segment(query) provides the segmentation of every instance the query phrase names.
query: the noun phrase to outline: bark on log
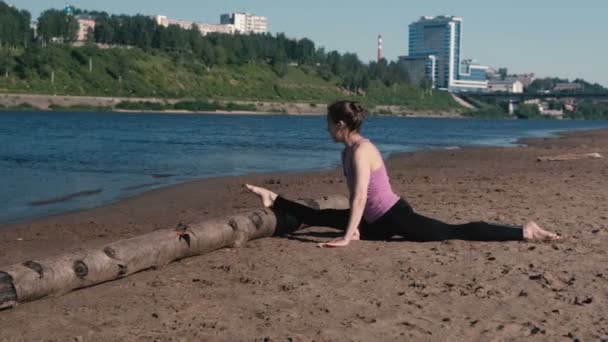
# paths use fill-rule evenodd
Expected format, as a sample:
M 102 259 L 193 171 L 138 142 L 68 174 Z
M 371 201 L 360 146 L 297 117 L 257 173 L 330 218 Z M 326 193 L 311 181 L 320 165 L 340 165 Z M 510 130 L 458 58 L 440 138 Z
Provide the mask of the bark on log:
M 31 301 L 50 296 L 58 296 L 74 290 L 125 277 L 129 275 L 149 268 L 162 266 L 177 260 L 210 252 L 225 247 L 238 247 L 250 240 L 279 235 L 296 230 L 301 225 L 293 217 L 268 209 L 256 209 L 239 214 L 229 215 L 206 221 L 189 224 L 179 224 L 176 228 L 158 230 L 144 235 L 115 242 L 95 249 L 52 257 L 44 260 L 32 261 L 0 268 L 0 310 L 10 308 L 20 303 Z M 317 208 L 349 208 L 347 197 L 336 195 L 316 200 L 302 200 L 301 203 Z

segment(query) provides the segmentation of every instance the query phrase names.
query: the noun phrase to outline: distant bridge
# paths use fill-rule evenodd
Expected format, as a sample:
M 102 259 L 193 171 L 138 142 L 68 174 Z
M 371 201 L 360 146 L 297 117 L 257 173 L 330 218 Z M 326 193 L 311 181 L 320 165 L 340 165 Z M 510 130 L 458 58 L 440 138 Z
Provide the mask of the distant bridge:
M 539 99 L 575 98 L 580 99 L 588 99 L 608 101 L 608 92 L 602 93 L 566 93 L 564 92 L 556 93 L 484 93 L 466 92 L 468 93 L 458 93 L 458 96 L 467 102 L 473 102 L 470 100 L 481 100 L 494 99 L 508 102 L 508 113 L 512 115 L 519 106 L 519 104 L 528 100 Z

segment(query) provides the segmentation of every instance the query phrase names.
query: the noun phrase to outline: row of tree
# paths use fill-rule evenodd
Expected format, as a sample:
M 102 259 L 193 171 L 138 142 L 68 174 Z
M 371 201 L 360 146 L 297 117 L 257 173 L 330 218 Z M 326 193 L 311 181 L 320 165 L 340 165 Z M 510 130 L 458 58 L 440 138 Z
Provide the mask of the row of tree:
M 104 12 L 89 12 L 77 9 L 70 13 L 53 9 L 42 12 L 38 20 L 37 33 L 37 41 L 43 44 L 53 43 L 70 43 L 75 41 L 79 27 L 74 15 L 85 15 L 96 19 L 96 28 L 88 33 L 88 42 L 115 46 L 126 46 L 137 47 L 149 53 L 158 50 L 166 51 L 184 58 L 193 58 L 199 60 L 209 68 L 218 65 L 239 65 L 257 63 L 268 63 L 276 74 L 282 77 L 286 74 L 288 65 L 293 64 L 310 66 L 323 78 L 328 81 L 335 81 L 345 88 L 355 92 L 367 90 L 371 80 L 379 80 L 388 85 L 408 82 L 408 75 L 397 63 L 384 60 L 367 64 L 362 63 L 356 54 L 347 53 L 341 54 L 336 51 L 326 52 L 324 48 L 319 48 L 309 39 L 291 39 L 280 33 L 274 36 L 270 34 L 251 34 L 247 35 L 211 34 L 203 36 L 196 25 L 186 30 L 176 25 L 163 26 L 157 24 L 153 18 L 141 15 L 130 16 L 124 15 L 110 15 Z M 0 18 L 10 15 L 17 24 L 9 25 L 10 21 L 0 20 L 0 41 L 10 41 L 12 46 L 27 47 L 34 37 L 29 29 L 30 15 L 25 11 L 19 11 L 0 1 Z M 25 62 L 29 58 L 22 58 L 19 63 Z M 37 60 L 32 55 L 28 60 Z M 11 27 L 10 31 L 4 27 Z
M 88 14 L 96 17 L 96 25 L 93 42 L 114 45 L 136 46 L 146 51 L 157 49 L 193 55 L 209 66 L 230 64 L 239 65 L 254 63 L 269 63 L 280 77 L 284 75 L 288 64 L 308 65 L 316 67 L 320 76 L 329 81 L 335 76 L 340 77 L 342 86 L 351 90 L 366 90 L 371 79 L 377 79 L 389 84 L 408 81 L 408 74 L 394 62 L 389 63 L 385 60 L 367 65 L 361 62 L 356 54 L 347 53 L 341 54 L 336 51 L 326 52 L 324 48 L 317 48 L 314 42 L 306 38 L 297 40 L 287 38 L 282 32 L 274 36 L 267 34 L 240 35 L 216 34 L 202 36 L 196 24 L 189 29 L 184 29 L 176 25 L 160 26 L 151 18 L 144 16 L 115 16 L 97 12 Z
M 50 9 L 41 13 L 41 14 L 38 20 L 37 29 L 37 38 L 41 41 L 47 43 L 55 41 L 57 42 L 70 43 L 74 42 L 76 40 L 79 29 L 79 24 L 75 17 L 71 14 L 69 14 L 62 10 Z
M 14 7 L 8 5 L 4 2 L 0 0 L 0 48 L 14 48 L 27 46 L 33 40 L 33 34 L 30 26 L 31 16 L 29 12 L 24 10 L 19 10 Z

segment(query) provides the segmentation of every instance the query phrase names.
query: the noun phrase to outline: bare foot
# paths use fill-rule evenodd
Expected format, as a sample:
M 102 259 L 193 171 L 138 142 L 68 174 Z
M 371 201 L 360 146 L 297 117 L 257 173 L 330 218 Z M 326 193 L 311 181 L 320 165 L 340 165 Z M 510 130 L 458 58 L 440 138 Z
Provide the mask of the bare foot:
M 275 200 L 278 195 L 275 193 L 267 189 L 255 186 L 249 184 L 245 184 L 246 188 L 255 194 L 259 196 L 262 201 L 263 205 L 268 208 L 272 206 Z
M 552 241 L 561 239 L 561 236 L 555 233 L 547 231 L 538 226 L 535 222 L 529 221 L 524 227 L 524 240 L 531 241 Z

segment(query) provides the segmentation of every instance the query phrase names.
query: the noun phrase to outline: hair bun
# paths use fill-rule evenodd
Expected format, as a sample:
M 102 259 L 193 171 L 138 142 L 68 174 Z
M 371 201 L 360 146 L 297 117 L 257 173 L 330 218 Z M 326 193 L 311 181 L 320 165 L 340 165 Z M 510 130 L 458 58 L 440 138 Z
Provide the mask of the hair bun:
M 359 131 L 363 121 L 365 118 L 365 110 L 360 103 L 355 101 L 342 100 L 333 103 L 328 106 L 328 116 L 336 123 L 342 121 L 347 125 L 350 130 L 355 131 Z
M 362 106 L 361 106 L 359 102 L 352 102 L 349 104 L 351 104 L 353 111 L 358 112 L 364 112 L 364 110 Z

